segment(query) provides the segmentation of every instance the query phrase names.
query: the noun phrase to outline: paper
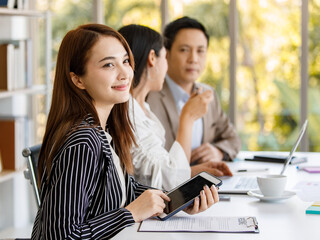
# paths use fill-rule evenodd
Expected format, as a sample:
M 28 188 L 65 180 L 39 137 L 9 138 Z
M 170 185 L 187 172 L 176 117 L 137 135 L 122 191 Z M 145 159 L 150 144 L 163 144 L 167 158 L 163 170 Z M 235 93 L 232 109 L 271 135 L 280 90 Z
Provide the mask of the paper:
M 296 192 L 299 198 L 304 201 L 311 201 L 309 202 L 318 201 L 320 198 L 320 182 L 318 181 L 301 181 L 295 185 L 294 189 Z
M 147 219 L 141 223 L 138 231 L 143 232 L 223 232 L 238 233 L 245 232 L 243 233 L 254 232 L 259 232 L 257 222 L 255 217 L 245 216 L 247 217 L 191 217 L 173 217 L 165 221 L 161 221 L 157 219 Z

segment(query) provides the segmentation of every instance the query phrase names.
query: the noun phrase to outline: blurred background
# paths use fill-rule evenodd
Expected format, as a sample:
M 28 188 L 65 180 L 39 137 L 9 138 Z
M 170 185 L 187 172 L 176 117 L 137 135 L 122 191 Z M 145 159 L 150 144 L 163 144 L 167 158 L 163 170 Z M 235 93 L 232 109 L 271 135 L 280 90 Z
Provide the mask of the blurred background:
M 104 0 L 98 7 L 103 7 L 103 23 L 117 29 L 124 25 L 133 23 L 146 25 L 160 32 L 166 23 L 185 15 L 195 18 L 202 22 L 208 30 L 211 38 L 207 60 L 207 67 L 200 81 L 212 85 L 218 92 L 224 111 L 228 114 L 235 125 L 242 139 L 242 150 L 249 150 L 254 151 L 263 150 L 286 151 L 290 150 L 297 136 L 300 126 L 305 118 L 309 119 L 308 137 L 300 147 L 305 151 L 320 151 L 320 145 L 320 74 L 320 0 L 243 0 L 239 1 L 225 0 L 129 0 Z M 94 10 L 96 6 L 92 0 L 36 0 L 36 9 L 52 11 L 52 61 L 55 62 L 60 42 L 67 31 L 81 24 L 95 21 Z M 43 121 L 39 125 L 38 136 L 40 142 L 44 129 L 45 117 L 40 117 Z M 307 86 L 303 97 L 301 96 L 301 82 L 305 82 Z M 305 37 L 307 46 L 306 52 L 302 53 L 302 41 Z M 306 55 L 305 63 L 300 62 L 302 54 Z M 302 31 L 302 24 L 307 27 L 307 31 Z M 308 77 L 303 77 L 301 72 L 306 72 Z M 231 50 L 231 41 L 235 42 Z M 308 5 L 303 9 L 303 3 Z M 306 116 L 301 116 L 304 110 Z M 306 68 L 301 70 L 302 65 Z
M 224 110 L 236 127 L 242 141 L 242 151 L 289 151 L 297 138 L 298 132 L 305 119 L 309 119 L 309 127 L 300 146 L 300 151 L 320 152 L 320 96 L 320 0 L 129 0 L 8 0 L 18 6 L 5 6 L 0 8 L 0 44 L 6 52 L 15 51 L 14 72 L 23 72 L 16 79 L 18 84 L 11 89 L 0 87 L 0 154 L 0 238 L 6 238 L 10 236 L 29 236 L 37 209 L 32 188 L 22 175 L 27 163 L 20 153 L 24 147 L 41 143 L 50 105 L 52 84 L 58 50 L 62 39 L 68 31 L 82 24 L 93 22 L 103 23 L 116 29 L 128 24 L 142 24 L 161 32 L 167 23 L 180 17 L 187 16 L 198 19 L 207 29 L 211 37 L 207 57 L 207 67 L 200 80 L 212 86 L 217 90 Z M 0 53 L 0 57 L 7 61 L 7 57 Z M 8 168 L 5 163 L 14 163 Z M 11 83 L 6 78 L 4 84 Z M 8 158 L 3 155 L 8 152 Z

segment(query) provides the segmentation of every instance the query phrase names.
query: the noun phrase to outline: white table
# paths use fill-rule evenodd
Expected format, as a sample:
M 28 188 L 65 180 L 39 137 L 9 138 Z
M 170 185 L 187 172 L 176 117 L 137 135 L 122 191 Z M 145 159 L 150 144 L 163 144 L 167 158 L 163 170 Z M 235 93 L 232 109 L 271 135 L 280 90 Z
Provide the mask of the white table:
M 138 223 L 131 227 L 126 228 L 113 238 L 116 239 L 123 239 L 142 240 L 146 239 L 155 240 L 160 240 L 181 239 L 185 240 L 192 239 L 192 240 L 205 239 L 226 240 L 230 239 L 241 240 L 259 239 L 270 240 L 286 239 L 291 240 L 320 240 L 320 215 L 305 214 L 305 209 L 313 203 L 302 201 L 297 195 L 291 198 L 283 201 L 275 202 L 263 202 L 258 199 L 244 195 L 231 195 L 231 202 L 219 202 L 205 212 L 198 214 L 205 216 L 255 216 L 258 221 L 260 233 L 256 234 L 252 233 L 163 233 L 147 233 L 137 232 L 139 225 Z M 298 182 L 307 180 L 320 182 L 320 174 L 312 174 L 302 171 L 297 171 L 296 166 L 289 165 L 285 173 L 288 177 L 286 190 L 291 190 Z M 269 167 L 269 173 L 275 173 L 279 174 L 282 168 L 282 164 L 274 163 L 263 163 L 243 161 L 229 163 L 230 168 L 234 170 L 247 167 Z M 302 165 L 316 165 L 320 166 L 320 153 L 298 153 L 294 155 L 302 155 L 308 157 L 308 162 Z M 251 152 L 240 152 L 239 158 L 254 154 Z M 282 153 L 286 155 L 289 153 Z M 320 198 L 316 200 L 320 201 Z

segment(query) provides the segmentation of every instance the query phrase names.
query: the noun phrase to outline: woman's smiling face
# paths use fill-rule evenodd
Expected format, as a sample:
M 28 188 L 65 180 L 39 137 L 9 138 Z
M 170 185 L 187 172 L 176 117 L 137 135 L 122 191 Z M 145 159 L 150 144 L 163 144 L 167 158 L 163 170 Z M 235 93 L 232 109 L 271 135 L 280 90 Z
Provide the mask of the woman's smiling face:
M 92 98 L 94 102 L 93 103 L 96 108 L 112 107 L 115 104 L 128 101 L 129 97 L 129 92 L 133 77 L 133 70 L 130 64 L 129 55 L 120 41 L 114 37 L 110 37 L 102 36 L 96 43 L 89 52 L 89 57 L 86 66 L 85 74 L 79 78 L 83 89 L 85 89 Z

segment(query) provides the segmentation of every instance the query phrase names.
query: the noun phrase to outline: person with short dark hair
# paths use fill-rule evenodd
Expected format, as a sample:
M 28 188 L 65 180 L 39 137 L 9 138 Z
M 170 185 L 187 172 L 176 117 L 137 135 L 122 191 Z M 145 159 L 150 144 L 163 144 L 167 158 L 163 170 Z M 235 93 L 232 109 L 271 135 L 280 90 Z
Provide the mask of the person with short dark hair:
M 162 90 L 158 92 L 153 92 L 149 94 L 147 100 L 151 109 L 160 120 L 165 129 L 166 135 L 166 149 L 169 149 L 176 137 L 177 133 L 179 117 L 184 106 L 195 89 L 211 90 L 213 93 L 213 100 L 209 103 L 207 113 L 201 118 L 195 121 L 193 126 L 192 143 L 191 164 L 211 161 L 232 160 L 237 154 L 241 146 L 240 140 L 233 126 L 221 107 L 217 94 L 213 88 L 203 83 L 196 82 L 199 78 L 205 67 L 207 50 L 209 42 L 209 37 L 203 25 L 195 19 L 187 17 L 182 17 L 170 23 L 165 27 L 164 34 L 164 42 L 167 52 L 168 70 Z

